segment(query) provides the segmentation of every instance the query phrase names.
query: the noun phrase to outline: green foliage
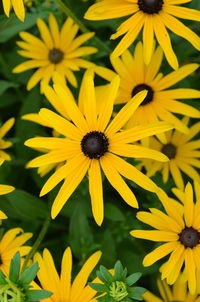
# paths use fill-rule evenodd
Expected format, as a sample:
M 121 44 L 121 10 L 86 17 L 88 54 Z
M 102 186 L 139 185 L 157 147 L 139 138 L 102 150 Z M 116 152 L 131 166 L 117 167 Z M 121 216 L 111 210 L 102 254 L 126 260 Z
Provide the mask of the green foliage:
M 96 272 L 97 276 L 102 283 L 89 283 L 90 287 L 97 291 L 97 300 L 101 302 L 130 302 L 133 300 L 142 300 L 144 299 L 140 296 L 146 291 L 143 287 L 131 286 L 139 280 L 142 274 L 140 272 L 127 276 L 127 269 L 123 267 L 120 261 L 117 261 L 115 264 L 113 273 L 107 270 L 104 266 L 100 266 L 100 270 Z
M 37 302 L 44 299 L 48 298 L 53 293 L 43 290 L 33 290 L 29 288 L 33 287 L 29 284 L 34 280 L 39 268 L 38 263 L 34 263 L 27 268 L 22 272 L 20 272 L 20 264 L 21 266 L 20 255 L 18 251 L 13 257 L 10 264 L 9 274 L 7 278 L 0 269 L 0 302 Z

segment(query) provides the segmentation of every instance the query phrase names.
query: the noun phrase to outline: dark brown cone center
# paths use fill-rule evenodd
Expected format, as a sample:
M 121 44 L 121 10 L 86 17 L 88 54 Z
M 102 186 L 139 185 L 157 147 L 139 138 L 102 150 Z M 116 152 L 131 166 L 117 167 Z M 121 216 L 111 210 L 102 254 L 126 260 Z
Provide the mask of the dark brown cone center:
M 186 227 L 179 235 L 179 239 L 182 244 L 186 247 L 188 247 L 192 248 L 199 244 L 200 237 L 200 233 L 196 230 L 191 227 Z
M 81 147 L 83 154 L 91 159 L 98 159 L 104 155 L 108 150 L 108 146 L 109 144 L 108 139 L 103 132 L 93 131 L 88 133 L 83 137 L 83 138 L 81 142 Z
M 49 51 L 49 55 L 48 57 L 50 62 L 54 64 L 56 64 L 60 63 L 63 59 L 64 58 L 64 54 L 60 49 L 54 48 L 53 49 Z
M 169 159 L 171 159 L 175 158 L 176 154 L 176 146 L 172 145 L 174 144 L 169 143 L 165 145 L 164 145 L 161 150 L 161 152 L 165 154 Z
M 144 13 L 151 14 L 159 13 L 160 10 L 162 10 L 162 8 L 164 1 L 162 0 L 138 0 L 138 3 L 139 9 L 143 11 Z
M 132 97 L 133 97 L 138 93 L 144 90 L 147 90 L 148 91 L 147 95 L 143 101 L 140 105 L 141 106 L 148 104 L 153 100 L 154 93 L 153 89 L 149 86 L 145 84 L 140 84 L 136 86 L 135 86 L 132 91 Z

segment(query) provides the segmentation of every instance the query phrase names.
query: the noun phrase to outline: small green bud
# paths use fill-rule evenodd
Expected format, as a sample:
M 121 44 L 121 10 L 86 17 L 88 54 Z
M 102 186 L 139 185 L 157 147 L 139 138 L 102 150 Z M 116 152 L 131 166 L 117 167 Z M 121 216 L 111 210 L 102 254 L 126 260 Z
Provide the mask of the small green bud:
M 113 297 L 114 300 L 118 302 L 125 298 L 128 294 L 127 289 L 127 287 L 125 283 L 121 281 L 116 281 L 112 282 L 112 283 L 109 288 L 110 289 L 109 293 L 111 297 Z

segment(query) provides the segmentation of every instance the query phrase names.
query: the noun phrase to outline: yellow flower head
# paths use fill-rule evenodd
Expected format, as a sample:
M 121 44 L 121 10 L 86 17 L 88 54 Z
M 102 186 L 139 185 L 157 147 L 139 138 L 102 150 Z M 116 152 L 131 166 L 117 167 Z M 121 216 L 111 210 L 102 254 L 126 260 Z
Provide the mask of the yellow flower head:
M 41 109 L 39 113 L 43 120 L 63 137 L 39 137 L 27 140 L 24 145 L 34 148 L 45 148 L 49 152 L 34 159 L 29 162 L 28 167 L 40 167 L 56 163 L 65 162 L 46 182 L 41 191 L 40 196 L 47 194 L 50 191 L 59 183 L 64 180 L 60 190 L 52 206 L 52 217 L 55 218 L 76 188 L 81 182 L 88 171 L 89 179 L 89 190 L 91 198 L 93 215 L 98 225 L 101 225 L 103 218 L 103 194 L 101 168 L 110 183 L 118 192 L 127 203 L 133 207 L 138 207 L 137 201 L 133 193 L 122 178 L 122 176 L 127 178 L 133 181 L 145 189 L 152 192 L 156 192 L 158 188 L 150 179 L 124 160 L 120 156 L 136 158 L 140 157 L 149 158 L 162 161 L 168 161 L 167 157 L 159 152 L 135 145 L 130 143 L 142 138 L 171 129 L 172 127 L 170 124 L 163 122 L 150 125 L 137 127 L 124 131 L 119 132 L 145 97 L 147 92 L 143 91 L 138 94 L 127 104 L 122 109 L 110 123 L 113 110 L 113 105 L 119 86 L 119 78 L 117 77 L 107 86 L 104 93 L 102 92 L 102 98 L 106 97 L 106 101 L 97 115 L 95 90 L 94 83 L 94 73 L 89 69 L 84 76 L 80 90 L 79 97 L 79 108 L 77 105 L 68 87 L 57 83 L 54 86 L 54 90 L 50 87 L 44 88 L 44 93 L 53 99 L 57 95 L 64 107 L 71 121 L 47 109 Z
M 74 302 L 78 301 L 91 302 L 96 302 L 96 299 L 94 298 L 96 291 L 90 288 L 87 284 L 88 279 L 91 273 L 99 261 L 101 256 L 101 252 L 99 251 L 96 252 L 88 258 L 79 272 L 71 284 L 72 262 L 72 255 L 71 250 L 68 246 L 63 255 L 61 266 L 61 273 L 59 277 L 52 257 L 48 249 L 44 249 L 42 257 L 38 252 L 35 256 L 33 260 L 38 262 L 40 267 L 39 271 L 37 275 L 41 285 L 42 289 L 52 292 L 54 294 L 49 298 L 45 299 L 45 302 L 56 302 L 60 301 L 65 302 Z M 35 288 L 39 287 L 38 285 L 34 285 Z
M 12 192 L 15 188 L 13 186 L 3 185 L 0 184 L 0 195 L 5 195 Z M 2 219 L 6 219 L 7 217 L 4 212 L 3 213 L 0 209 L 0 220 Z M 3 164 L 4 160 L 2 159 L 0 159 L 0 166 Z
M 133 237 L 145 239 L 158 242 L 165 242 L 156 248 L 144 258 L 143 265 L 147 266 L 151 265 L 160 259 L 170 254 L 169 258 L 160 268 L 162 280 L 166 278 L 168 284 L 174 284 L 181 272 L 181 269 L 184 268 L 190 293 L 194 295 L 196 291 L 197 270 L 200 270 L 200 219 L 199 221 L 200 213 L 200 185 L 195 181 L 194 186 L 196 199 L 196 203 L 194 202 L 193 189 L 190 183 L 186 184 L 185 191 L 180 194 L 180 190 L 178 190 L 178 194 L 176 194 L 183 204 L 178 203 L 174 200 L 170 198 L 162 191 L 160 193 L 160 199 L 165 209 L 166 214 L 159 210 L 154 208 L 149 209 L 151 213 L 145 212 L 139 212 L 136 217 L 141 221 L 155 228 L 157 230 L 134 230 L 130 232 Z
M 77 24 L 75 24 L 71 18 L 68 18 L 60 30 L 57 22 L 54 16 L 50 13 L 49 20 L 49 28 L 41 18 L 37 19 L 37 25 L 41 36 L 41 40 L 28 32 L 20 32 L 21 37 L 24 41 L 17 42 L 18 46 L 23 49 L 17 52 L 22 56 L 29 59 L 29 60 L 15 67 L 13 71 L 15 73 L 20 73 L 30 69 L 37 68 L 37 69 L 28 81 L 27 86 L 28 90 L 32 89 L 37 83 L 41 81 L 41 84 L 48 84 L 52 77 L 54 71 L 57 71 L 63 79 L 69 81 L 71 85 L 77 87 L 77 82 L 73 72 L 77 71 L 81 68 L 87 68 L 93 66 L 94 64 L 80 58 L 80 57 L 95 53 L 98 50 L 94 47 L 80 47 L 83 43 L 93 37 L 94 33 L 86 33 L 76 37 L 79 28 Z
M 12 127 L 15 121 L 15 119 L 13 118 L 11 118 L 5 122 L 0 128 L 0 160 L 6 160 L 10 161 L 11 159 L 10 155 L 7 154 L 4 150 L 12 146 L 13 145 L 10 141 L 6 141 L 5 142 L 4 137 L 7 133 Z
M 152 57 L 148 66 L 145 63 L 143 53 L 143 46 L 140 41 L 136 46 L 133 55 L 127 49 L 120 58 L 111 58 L 111 62 L 116 72 L 120 77 L 120 86 L 119 93 L 116 99 L 115 104 L 126 103 L 138 92 L 145 89 L 149 92 L 146 97 L 129 121 L 127 127 L 132 127 L 133 125 L 149 123 L 159 120 L 164 120 L 173 123 L 176 129 L 187 134 L 188 130 L 186 125 L 179 120 L 174 114 L 175 113 L 195 118 L 200 118 L 200 112 L 193 107 L 176 100 L 177 99 L 185 99 L 200 98 L 200 91 L 189 88 L 184 88 L 168 89 L 173 86 L 196 70 L 200 65 L 194 63 L 183 66 L 177 70 L 164 76 L 159 71 L 163 56 L 163 52 L 160 46 L 153 53 Z M 114 75 L 109 69 L 96 67 L 96 71 L 103 77 L 106 79 L 112 79 Z M 164 142 L 165 136 L 161 134 L 157 136 Z
M 25 246 L 24 243 L 29 240 L 32 236 L 32 234 L 30 233 L 23 233 L 23 230 L 20 228 L 14 228 L 12 229 L 11 229 L 5 233 L 0 241 L 0 269 L 7 275 L 9 271 L 10 262 L 16 252 L 19 252 L 21 257 L 22 257 L 26 256 L 29 252 L 31 248 L 30 246 Z
M 149 302 L 175 302 L 173 301 L 182 302 L 198 302 L 200 301 L 200 297 L 197 293 L 193 295 L 188 292 L 187 283 L 184 274 L 181 274 L 178 278 L 174 284 L 172 288 L 166 283 L 166 280 L 162 280 L 158 279 L 157 283 L 161 298 L 156 296 L 150 292 L 148 291 L 143 294 L 144 301 Z
M 3 8 L 5 13 L 7 17 L 9 17 L 10 11 L 13 6 L 13 8 L 15 13 L 18 18 L 23 22 L 25 17 L 25 11 L 24 4 L 24 0 L 2 0 L 3 4 Z
M 165 144 L 162 143 L 152 136 L 149 141 L 149 147 L 155 150 L 157 150 L 165 154 L 169 158 L 169 162 L 165 163 L 156 163 L 150 160 L 146 159 L 144 165 L 147 171 L 147 175 L 150 177 L 154 175 L 157 171 L 161 171 L 164 183 L 166 183 L 171 175 L 177 187 L 183 190 L 184 188 L 184 183 L 183 178 L 181 172 L 183 172 L 189 176 L 192 179 L 200 182 L 200 174 L 192 167 L 200 168 L 200 140 L 195 140 L 191 141 L 193 137 L 197 135 L 200 131 L 200 123 L 197 123 L 189 128 L 189 134 L 183 134 L 176 130 L 174 131 L 170 131 L 166 133 L 167 141 Z M 183 121 L 187 126 L 189 119 L 188 118 L 184 118 Z
M 196 49 L 200 50 L 200 39 L 198 36 L 175 17 L 192 20 L 200 21 L 200 11 L 179 6 L 176 5 L 190 2 L 190 0 L 114 0 L 103 0 L 91 6 L 85 15 L 85 18 L 91 20 L 102 20 L 116 18 L 131 15 L 128 19 L 119 26 L 116 33 L 111 36 L 111 39 L 115 39 L 122 35 L 125 35 L 115 49 L 112 55 L 115 57 L 120 56 L 135 40 L 143 27 L 143 38 L 144 48 L 143 50 L 145 63 L 148 65 L 150 61 L 153 51 L 154 37 L 154 33 L 159 44 L 162 48 L 169 63 L 174 69 L 178 69 L 178 63 L 177 58 L 172 48 L 170 37 L 166 29 L 167 28 L 173 32 L 189 41 Z

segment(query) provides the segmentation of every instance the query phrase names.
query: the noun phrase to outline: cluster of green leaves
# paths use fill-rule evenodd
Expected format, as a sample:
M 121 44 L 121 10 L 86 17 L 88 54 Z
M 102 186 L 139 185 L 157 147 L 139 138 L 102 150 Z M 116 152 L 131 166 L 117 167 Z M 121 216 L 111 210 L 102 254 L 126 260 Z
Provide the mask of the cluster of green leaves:
M 18 251 L 12 259 L 10 265 L 9 273 L 8 278 L 0 269 L 0 302 L 36 302 L 47 298 L 52 295 L 52 293 L 44 290 L 34 290 L 30 284 L 35 278 L 37 273 L 39 269 L 37 262 L 32 264 L 22 272 L 20 271 L 21 265 L 20 255 Z
M 100 266 L 100 270 L 96 272 L 97 276 L 102 283 L 89 283 L 90 287 L 97 291 L 97 293 L 104 294 L 96 298 L 100 302 L 131 302 L 133 298 L 133 300 L 143 300 L 142 295 L 146 291 L 143 287 L 133 286 L 140 278 L 142 274 L 138 272 L 131 275 L 127 277 L 127 269 L 123 267 L 120 261 L 117 261 L 114 267 L 114 272 L 109 272 L 104 266 Z
M 47 197 L 39 198 L 39 192 L 49 175 L 41 178 L 34 169 L 26 169 L 25 166 L 28 161 L 38 155 L 38 152 L 27 148 L 23 144 L 26 139 L 36 136 L 49 136 L 49 130 L 36 124 L 20 119 L 25 114 L 38 112 L 41 107 L 51 107 L 40 93 L 38 86 L 28 93 L 25 85 L 32 72 L 28 71 L 18 75 L 11 73 L 14 67 L 24 60 L 17 53 L 16 41 L 20 39 L 18 33 L 23 30 L 38 36 L 38 30 L 36 26 L 36 19 L 40 17 L 46 20 L 50 12 L 54 13 L 60 25 L 67 18 L 54 0 L 32 0 L 32 7 L 27 7 L 25 23 L 20 22 L 12 12 L 9 20 L 2 11 L 0 18 L 0 119 L 1 124 L 13 115 L 16 119 L 15 127 L 7 136 L 14 144 L 12 148 L 8 149 L 8 153 L 12 155 L 12 161 L 4 163 L 0 170 L 0 183 L 10 184 L 17 188 L 13 193 L 0 197 L 0 208 L 10 217 L 3 224 L 0 232 L 17 226 L 23 228 L 27 232 L 32 232 L 34 236 L 30 243 L 34 242 L 50 209 L 51 204 L 58 190 L 56 187 Z M 135 218 L 137 210 L 128 207 L 119 195 L 105 179 L 104 184 L 105 218 L 102 227 L 98 228 L 92 218 L 89 194 L 86 179 L 73 194 L 57 218 L 51 222 L 48 232 L 40 248 L 41 250 L 45 247 L 50 249 L 55 259 L 56 264 L 60 263 L 61 256 L 67 245 L 71 246 L 75 259 L 75 273 L 79 270 L 83 263 L 92 252 L 99 249 L 103 252 L 101 263 L 107 267 L 113 267 L 117 259 L 120 259 L 130 272 L 142 271 L 143 275 L 143 284 L 147 286 L 151 280 L 155 280 L 155 275 L 158 271 L 158 265 L 156 264 L 148 268 L 142 267 L 142 259 L 153 247 L 153 243 L 135 239 L 129 235 L 129 231 L 135 228 L 141 228 L 145 226 Z M 65 4 L 69 6 L 79 20 L 90 30 L 96 32 L 96 36 L 106 45 L 106 49 L 113 50 L 118 41 L 109 40 L 110 36 L 116 29 L 123 19 L 117 19 L 101 21 L 92 21 L 84 20 L 83 17 L 89 6 L 93 4 L 94 0 L 83 1 L 79 0 L 62 0 Z M 172 34 L 173 47 L 179 59 L 180 65 L 193 62 L 200 63 L 200 57 L 197 51 L 185 40 Z M 148 193 L 131 182 L 127 182 L 137 196 L 140 206 L 140 210 L 146 210 L 150 207 L 161 208 L 160 202 L 154 194 Z M 100 49 L 98 53 L 87 58 L 99 65 L 110 67 L 109 53 L 99 48 L 94 38 L 88 43 Z M 191 75 L 179 83 L 177 87 L 199 88 L 200 75 L 195 72 L 195 76 Z M 153 180 L 169 194 L 171 189 L 174 185 L 171 178 L 167 184 L 163 184 L 161 175 L 157 173 Z M 200 35 L 200 28 L 194 21 L 182 21 Z M 184 5 L 195 9 L 200 9 L 200 0 L 194 0 Z M 161 70 L 162 74 L 166 74 L 172 71 L 164 58 Z M 199 102 L 195 100 L 185 100 L 183 101 L 200 109 Z M 75 74 L 80 85 L 83 73 L 83 69 Z M 77 97 L 78 89 L 70 88 Z M 101 80 L 97 78 L 97 84 L 102 84 Z M 153 276 L 150 280 L 149 275 Z

